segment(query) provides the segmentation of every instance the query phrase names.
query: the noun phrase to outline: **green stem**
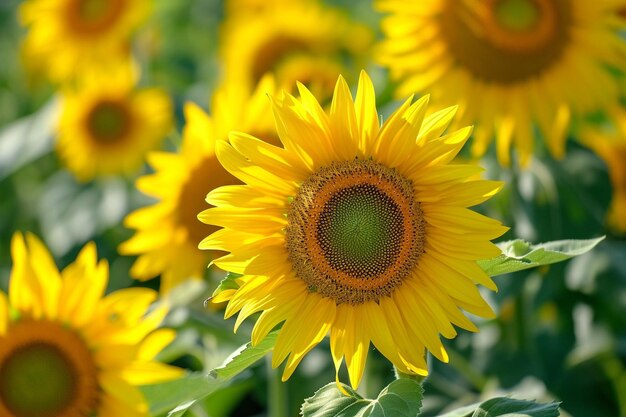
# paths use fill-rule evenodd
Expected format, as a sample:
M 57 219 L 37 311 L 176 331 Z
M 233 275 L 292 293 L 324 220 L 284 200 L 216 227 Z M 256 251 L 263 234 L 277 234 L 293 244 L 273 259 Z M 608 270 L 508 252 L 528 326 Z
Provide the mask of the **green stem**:
M 268 385 L 268 408 L 269 412 L 268 415 L 274 417 L 288 417 L 288 400 L 286 384 L 281 381 L 281 372 L 277 369 L 273 369 L 271 363 L 271 359 L 266 356 L 266 362 Z
M 485 377 L 473 367 L 471 363 L 459 353 L 455 350 L 448 347 L 447 350 L 450 358 L 450 362 L 459 373 L 472 384 L 475 389 L 481 392 L 485 389 L 487 382 L 487 378 Z

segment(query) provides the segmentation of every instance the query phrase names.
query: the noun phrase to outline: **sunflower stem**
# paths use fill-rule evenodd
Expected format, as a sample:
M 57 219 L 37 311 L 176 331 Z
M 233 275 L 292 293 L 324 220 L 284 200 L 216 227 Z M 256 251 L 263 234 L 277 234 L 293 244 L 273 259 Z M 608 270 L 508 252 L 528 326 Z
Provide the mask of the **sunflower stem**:
M 281 372 L 277 369 L 272 368 L 271 359 L 266 358 L 266 362 L 268 385 L 268 408 L 269 412 L 268 415 L 274 417 L 288 417 L 288 399 L 286 385 L 281 379 Z

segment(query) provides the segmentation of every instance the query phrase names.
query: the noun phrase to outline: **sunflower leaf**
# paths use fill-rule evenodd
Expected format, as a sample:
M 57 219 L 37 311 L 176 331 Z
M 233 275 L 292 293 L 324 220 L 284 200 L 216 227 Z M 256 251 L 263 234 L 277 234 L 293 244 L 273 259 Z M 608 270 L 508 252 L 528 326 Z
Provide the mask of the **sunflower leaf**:
M 224 364 L 214 369 L 210 373 L 211 376 L 217 379 L 230 379 L 242 372 L 259 360 L 263 358 L 275 345 L 278 333 L 278 329 L 267 335 L 258 345 L 254 346 L 249 342 L 239 348 L 225 360 Z
M 387 416 L 404 417 L 414 417 L 418 415 L 421 407 L 423 390 L 420 383 L 409 379 L 398 379 L 383 389 L 376 399 L 365 399 L 349 387 L 342 384 L 342 388 L 347 394 L 341 392 L 335 383 L 331 383 L 323 387 L 305 401 L 301 408 L 301 416 L 306 417 L 383 417 Z
M 438 417 L 556 417 L 560 415 L 559 408 L 560 403 L 556 402 L 541 404 L 534 401 L 519 400 L 506 397 L 497 397 L 481 403 L 455 410 Z
M 189 373 L 184 377 L 176 380 L 158 384 L 140 387 L 144 397 L 150 408 L 150 415 L 161 415 L 169 412 L 170 417 L 180 415 L 198 400 L 207 396 L 225 385 L 226 381 L 222 381 L 207 377 L 206 373 Z
M 255 347 L 248 343 L 236 350 L 230 357 L 225 360 L 224 364 L 210 371 L 208 375 L 204 373 L 190 373 L 180 379 L 159 384 L 144 386 L 141 389 L 147 402 L 150 406 L 150 415 L 161 415 L 169 412 L 168 417 L 182 416 L 186 410 L 199 400 L 204 398 L 227 386 L 233 378 L 262 358 L 273 348 L 279 331 L 272 332 Z
M 54 142 L 54 131 L 60 108 L 58 99 L 53 98 L 37 112 L 16 121 L 0 130 L 0 180 L 10 175 L 23 166 L 52 151 Z
M 606 237 L 602 236 L 598 238 L 583 240 L 561 240 L 537 244 L 531 244 L 521 239 L 499 243 L 498 245 L 503 253 L 496 258 L 478 261 L 479 266 L 490 276 L 494 276 L 518 271 L 544 265 L 560 262 L 585 253 L 592 249 Z

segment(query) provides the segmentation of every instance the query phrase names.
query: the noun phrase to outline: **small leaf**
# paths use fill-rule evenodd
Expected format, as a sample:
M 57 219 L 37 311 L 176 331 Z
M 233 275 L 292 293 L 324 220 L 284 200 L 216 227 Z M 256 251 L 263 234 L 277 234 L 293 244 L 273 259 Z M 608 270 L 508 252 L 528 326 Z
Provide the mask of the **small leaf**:
M 418 382 L 408 379 L 398 379 L 383 389 L 376 400 L 364 399 L 348 386 L 342 384 L 342 388 L 349 394 L 346 395 L 340 391 L 335 383 L 331 383 L 321 388 L 310 398 L 306 399 L 301 408 L 301 416 L 307 417 L 416 417 L 421 407 L 423 389 Z
M 146 400 L 150 405 L 150 415 L 159 415 L 169 412 L 168 416 L 173 417 L 182 416 L 186 410 L 196 402 L 227 386 L 232 378 L 244 371 L 267 354 L 274 346 L 278 332 L 274 331 L 255 347 L 248 343 L 239 348 L 227 359 L 223 365 L 212 370 L 208 375 L 201 373 L 192 373 L 178 380 L 152 385 L 145 386 L 141 388 Z
M 239 285 L 235 280 L 242 276 L 241 274 L 231 273 L 233 272 L 228 272 L 223 280 L 219 284 L 217 288 L 213 291 L 212 297 L 214 297 L 218 294 L 225 290 L 232 289 L 238 289 Z
M 279 332 L 276 330 L 267 335 L 256 347 L 249 342 L 242 346 L 234 352 L 226 359 L 224 364 L 212 370 L 210 375 L 218 379 L 230 379 L 242 372 L 259 360 L 263 358 L 274 346 Z
M 534 401 L 518 400 L 506 397 L 498 397 L 486 401 L 480 404 L 461 408 L 450 412 L 438 417 L 556 417 L 560 415 L 559 408 L 560 403 L 556 402 L 541 404 Z
M 595 239 L 581 240 L 563 240 L 555 241 L 534 245 L 519 239 L 498 244 L 503 253 L 496 258 L 478 261 L 479 266 L 489 275 L 492 276 L 509 273 L 544 265 L 560 262 L 585 253 L 591 250 L 600 242 L 604 239 L 604 236 Z

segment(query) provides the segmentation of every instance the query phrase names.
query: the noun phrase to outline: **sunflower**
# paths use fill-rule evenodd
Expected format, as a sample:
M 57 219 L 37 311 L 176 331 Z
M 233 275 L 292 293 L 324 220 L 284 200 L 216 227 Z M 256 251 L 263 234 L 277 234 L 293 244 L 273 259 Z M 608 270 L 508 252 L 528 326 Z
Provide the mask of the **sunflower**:
M 622 109 L 615 109 L 611 112 L 613 121 L 602 128 L 593 128 L 588 126 L 582 130 L 580 136 L 583 144 L 587 146 L 597 154 L 607 165 L 612 186 L 613 194 L 607 216 L 607 222 L 609 226 L 622 233 L 626 233 L 626 112 Z
M 135 279 L 146 280 L 161 275 L 161 292 L 166 293 L 186 279 L 201 279 L 211 255 L 198 249 L 198 243 L 207 235 L 216 229 L 198 221 L 197 214 L 206 208 L 205 196 L 210 190 L 219 186 L 239 182 L 224 170 L 215 157 L 215 142 L 226 139 L 228 131 L 234 128 L 248 130 L 265 139 L 276 143 L 270 105 L 267 94 L 274 92 L 273 78 L 265 77 L 251 96 L 238 85 L 226 85 L 215 93 L 213 101 L 213 118 L 208 117 L 197 105 L 189 103 L 185 106 L 186 125 L 183 134 L 183 142 L 179 153 L 154 152 L 149 155 L 148 160 L 155 170 L 154 174 L 141 177 L 137 181 L 137 188 L 144 193 L 158 199 L 156 204 L 136 210 L 125 218 L 125 226 L 137 230 L 134 236 L 119 247 L 120 253 L 127 255 L 140 255 L 130 270 L 131 274 Z
M 44 72 L 53 82 L 62 83 L 81 77 L 82 74 L 105 71 L 120 62 L 130 63 L 130 36 L 149 14 L 150 4 L 149 0 L 28 0 L 21 5 L 20 12 L 21 23 L 30 29 L 23 43 L 24 55 L 28 66 Z
M 162 307 L 146 313 L 158 294 L 146 288 L 123 289 L 103 297 L 108 282 L 108 266 L 106 261 L 97 262 L 96 246 L 92 242 L 83 248 L 75 261 L 60 273 L 46 248 L 33 234 L 15 233 L 11 243 L 13 266 L 10 278 L 8 297 L 0 291 L 0 414 L 4 417 L 131 417 L 148 416 L 147 405 L 136 386 L 177 378 L 182 370 L 154 361 L 154 356 L 173 340 L 175 333 L 168 329 L 155 330 L 167 311 Z
M 132 77 L 126 71 L 120 70 L 109 74 L 106 78 L 100 76 L 92 78 L 79 88 L 66 90 L 63 99 L 63 112 L 59 123 L 56 147 L 61 160 L 74 175 L 81 180 L 85 181 L 101 175 L 131 174 L 138 170 L 143 162 L 147 152 L 157 147 L 171 128 L 172 122 L 172 105 L 167 93 L 157 88 L 135 89 Z
M 499 255 L 500 250 L 489 241 L 508 230 L 496 221 L 465 208 L 488 199 L 502 187 L 500 182 L 467 179 L 482 169 L 473 165 L 449 164 L 471 134 L 468 127 L 442 136 L 457 109 L 451 107 L 425 118 L 428 98 L 409 99 L 380 127 L 371 79 L 363 71 L 354 103 L 343 77 L 338 79 L 328 114 L 308 89 L 299 83 L 300 100 L 288 95 L 273 105 L 277 131 L 284 148 L 275 147 L 244 133 L 230 133 L 230 142 L 217 143 L 216 154 L 226 169 L 245 184 L 218 188 L 208 194 L 207 201 L 214 206 L 198 215 L 204 223 L 224 227 L 201 241 L 200 248 L 230 252 L 214 261 L 218 267 L 241 275 L 236 282 L 239 287 L 216 293 L 214 302 L 228 301 L 225 317 L 239 313 L 235 327 L 252 314 L 261 312 L 252 332 L 252 344 L 258 344 L 276 325 L 283 323 L 275 345 L 272 362 L 274 367 L 287 360 L 283 378 L 288 379 L 304 356 L 330 332 L 331 351 L 337 371 L 345 358 L 352 386 L 359 386 L 370 342 L 404 373 L 426 375 L 425 348 L 442 361 L 449 360 L 438 334 L 451 339 L 457 333 L 452 324 L 475 332 L 477 328 L 458 308 L 483 317 L 493 317 L 493 312 L 481 297 L 475 285 L 480 283 L 495 291 L 495 285 L 474 261 Z
M 476 124 L 472 150 L 475 156 L 482 156 L 495 136 L 498 160 L 504 165 L 510 164 L 510 148 L 515 144 L 522 167 L 528 164 L 533 151 L 534 127 L 538 128 L 553 156 L 562 157 L 571 119 L 607 109 L 618 101 L 619 89 L 615 70 L 626 70 L 626 45 L 618 32 L 624 25 L 624 17 L 618 13 L 626 4 L 625 0 L 427 0 L 409 3 L 396 0 L 376 0 L 379 10 L 392 13 L 381 24 L 387 38 L 380 46 L 378 55 L 381 63 L 390 69 L 392 78 L 399 81 L 398 95 L 426 92 L 432 93 L 432 101 L 438 108 L 459 103 L 459 124 Z
M 347 17 L 334 9 L 326 7 L 311 1 L 274 2 L 252 13 L 235 13 L 227 17 L 221 29 L 220 55 L 224 63 L 224 73 L 228 81 L 251 89 L 266 72 L 273 73 L 281 87 L 287 89 L 294 85 L 297 80 L 307 84 L 310 89 L 324 97 L 330 97 L 336 77 L 341 73 L 348 74 L 353 73 L 357 65 L 349 65 L 359 62 L 367 52 L 373 38 L 371 31 L 367 27 L 349 21 Z

